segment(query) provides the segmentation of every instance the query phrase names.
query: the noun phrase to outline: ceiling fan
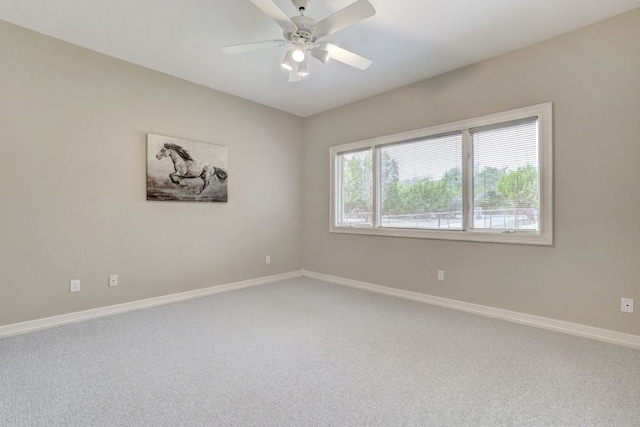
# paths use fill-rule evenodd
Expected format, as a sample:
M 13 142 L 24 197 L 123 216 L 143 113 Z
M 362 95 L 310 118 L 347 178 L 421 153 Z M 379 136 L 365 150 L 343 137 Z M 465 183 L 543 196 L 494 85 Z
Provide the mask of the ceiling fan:
M 298 81 L 309 75 L 308 60 L 309 54 L 325 64 L 330 58 L 362 70 L 371 66 L 372 61 L 357 54 L 321 40 L 323 38 L 375 14 L 375 9 L 368 0 L 359 0 L 318 22 L 304 14 L 311 0 L 291 0 L 300 13 L 300 16 L 289 17 L 271 0 L 252 0 L 250 1 L 283 28 L 283 39 L 271 40 L 227 46 L 222 48 L 225 53 L 230 54 L 241 53 L 259 49 L 289 45 L 292 47 L 287 53 L 281 64 L 283 68 L 289 72 L 289 82 Z

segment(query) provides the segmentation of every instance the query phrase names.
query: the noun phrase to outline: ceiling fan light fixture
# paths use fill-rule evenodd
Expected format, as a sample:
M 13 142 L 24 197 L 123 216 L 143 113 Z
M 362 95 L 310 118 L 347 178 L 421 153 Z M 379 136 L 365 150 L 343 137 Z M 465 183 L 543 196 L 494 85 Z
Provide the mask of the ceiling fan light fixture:
M 292 52 L 292 57 L 294 61 L 300 63 L 304 61 L 306 57 L 306 46 L 301 42 L 296 42 L 295 45 L 294 49 Z
M 289 50 L 281 64 L 282 68 L 288 71 L 292 71 L 294 68 L 294 61 L 292 57 L 294 51 L 290 50 Z
M 297 73 L 299 76 L 303 78 L 309 75 L 308 65 L 306 60 L 304 60 L 298 64 L 298 68 Z
M 317 47 L 312 49 L 311 53 L 313 57 L 317 59 L 323 63 L 325 63 L 329 60 L 330 56 L 329 52 L 328 51 Z

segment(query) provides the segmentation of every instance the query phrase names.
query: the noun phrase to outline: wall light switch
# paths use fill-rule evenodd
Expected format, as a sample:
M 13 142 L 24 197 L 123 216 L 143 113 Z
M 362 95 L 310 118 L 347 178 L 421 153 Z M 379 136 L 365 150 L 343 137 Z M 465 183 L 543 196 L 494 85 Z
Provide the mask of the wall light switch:
M 70 292 L 79 292 L 80 290 L 80 281 L 79 279 L 75 279 L 70 281 Z

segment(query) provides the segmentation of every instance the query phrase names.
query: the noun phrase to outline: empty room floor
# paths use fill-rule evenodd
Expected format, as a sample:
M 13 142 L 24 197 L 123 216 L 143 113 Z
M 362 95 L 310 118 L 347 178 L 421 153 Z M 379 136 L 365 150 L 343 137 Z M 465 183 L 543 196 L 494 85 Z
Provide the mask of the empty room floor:
M 304 278 L 299 278 L 0 339 L 0 426 L 636 426 L 640 425 L 640 351 Z

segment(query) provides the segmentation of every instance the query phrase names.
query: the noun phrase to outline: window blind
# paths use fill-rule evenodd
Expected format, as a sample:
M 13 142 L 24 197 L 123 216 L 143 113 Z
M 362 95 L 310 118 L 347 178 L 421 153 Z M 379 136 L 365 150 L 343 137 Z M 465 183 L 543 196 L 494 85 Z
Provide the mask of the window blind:
M 540 191 L 540 179 L 538 155 L 538 117 L 534 117 L 511 122 L 503 123 L 485 127 L 470 129 L 473 155 L 473 215 L 471 219 L 472 228 L 500 230 L 506 231 L 527 230 L 539 231 Z
M 427 229 L 462 229 L 462 132 L 457 132 L 452 134 L 442 135 L 417 140 L 378 147 L 378 157 L 380 178 L 379 185 L 380 227 Z

